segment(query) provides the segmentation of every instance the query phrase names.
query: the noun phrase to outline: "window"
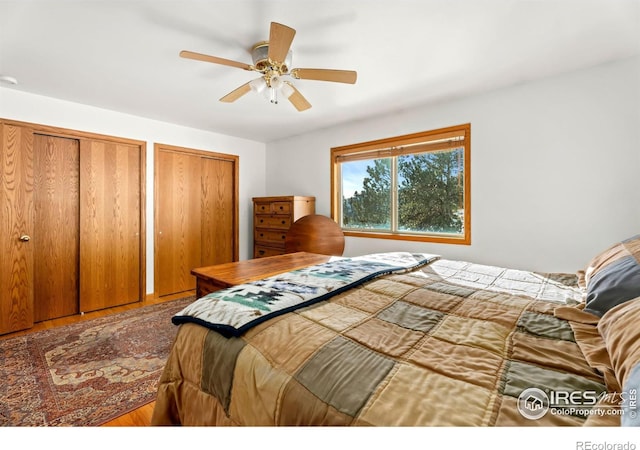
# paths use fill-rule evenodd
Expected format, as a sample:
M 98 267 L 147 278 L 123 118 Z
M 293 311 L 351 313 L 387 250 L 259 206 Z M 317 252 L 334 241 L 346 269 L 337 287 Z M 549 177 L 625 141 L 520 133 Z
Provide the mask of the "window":
M 331 149 L 332 175 L 332 214 L 341 226 L 346 236 L 356 236 L 447 243 L 470 244 L 470 124 L 447 128 L 335 148 Z

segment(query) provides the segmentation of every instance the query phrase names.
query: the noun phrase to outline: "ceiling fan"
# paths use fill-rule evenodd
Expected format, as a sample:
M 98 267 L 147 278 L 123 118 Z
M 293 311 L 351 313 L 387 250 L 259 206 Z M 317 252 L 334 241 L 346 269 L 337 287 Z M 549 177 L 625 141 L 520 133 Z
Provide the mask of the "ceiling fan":
M 312 106 L 306 99 L 287 78 L 336 82 L 352 84 L 356 82 L 357 75 L 355 71 L 327 69 L 299 68 L 290 69 L 292 53 L 291 46 L 296 31 L 290 27 L 271 21 L 269 40 L 255 44 L 252 49 L 253 65 L 213 56 L 206 55 L 185 50 L 180 52 L 180 57 L 224 65 L 261 73 L 261 76 L 242 85 L 221 98 L 220 101 L 231 103 L 251 91 L 268 93 L 271 103 L 278 103 L 278 95 L 286 97 L 299 112 L 308 109 Z

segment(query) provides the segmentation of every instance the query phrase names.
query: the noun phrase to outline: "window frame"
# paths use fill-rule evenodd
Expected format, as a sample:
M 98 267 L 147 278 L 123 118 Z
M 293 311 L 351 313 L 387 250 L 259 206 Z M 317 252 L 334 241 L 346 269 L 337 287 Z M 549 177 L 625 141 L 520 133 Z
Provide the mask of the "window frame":
M 459 237 L 443 233 L 423 233 L 400 231 L 362 230 L 342 229 L 345 236 L 452 244 L 471 245 L 471 124 L 465 124 L 377 140 L 331 148 L 331 216 L 342 228 L 341 214 L 342 207 L 341 174 L 341 161 L 346 158 L 357 159 L 374 159 L 375 157 L 396 156 L 402 152 L 402 147 L 423 143 L 427 145 L 436 141 L 441 142 L 462 136 L 464 150 L 463 197 L 464 215 L 462 236 Z M 392 215 L 398 216 L 397 198 L 397 187 L 392 181 Z M 441 145 L 436 143 L 432 151 L 436 151 Z M 410 153 L 423 153 L 423 150 Z

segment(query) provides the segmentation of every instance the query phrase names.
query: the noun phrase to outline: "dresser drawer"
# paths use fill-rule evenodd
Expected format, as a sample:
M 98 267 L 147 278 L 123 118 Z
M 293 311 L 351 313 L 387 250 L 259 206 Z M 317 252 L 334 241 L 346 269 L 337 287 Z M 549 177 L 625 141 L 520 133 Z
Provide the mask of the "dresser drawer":
M 256 244 L 254 248 L 254 257 L 258 258 L 263 257 L 274 256 L 284 254 L 284 246 L 281 248 L 264 246 L 262 245 Z
M 256 227 L 265 228 L 269 228 L 282 229 L 286 230 L 291 227 L 292 222 L 291 217 L 287 217 L 283 216 L 281 217 L 275 216 L 266 216 L 258 215 L 255 217 L 254 226 Z
M 286 238 L 286 230 L 278 230 L 260 229 L 256 229 L 254 233 L 254 239 L 255 241 L 275 243 L 284 243 Z
M 271 202 L 255 202 L 254 205 L 254 212 L 257 214 L 269 214 L 271 211 Z
M 269 214 L 290 215 L 292 211 L 292 206 L 291 202 L 285 201 L 275 201 L 271 202 L 256 202 L 254 212 L 257 214 Z
M 292 208 L 291 202 L 272 202 L 271 205 L 271 212 L 274 214 L 282 214 L 287 215 L 291 214 Z
M 301 196 L 272 196 L 268 197 L 253 197 L 253 204 L 254 211 L 253 218 L 254 258 L 284 254 L 286 236 L 287 232 L 294 222 L 305 215 L 315 214 L 315 197 Z

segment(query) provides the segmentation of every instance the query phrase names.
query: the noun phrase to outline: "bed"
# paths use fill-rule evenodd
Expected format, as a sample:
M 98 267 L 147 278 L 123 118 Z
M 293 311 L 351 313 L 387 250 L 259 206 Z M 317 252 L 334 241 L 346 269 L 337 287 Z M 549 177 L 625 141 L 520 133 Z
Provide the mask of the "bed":
M 188 306 L 171 320 L 180 327 L 159 383 L 152 425 L 225 426 L 555 426 L 638 425 L 636 396 L 640 380 L 640 236 L 635 236 L 596 255 L 587 267 L 574 274 L 537 273 L 446 259 L 433 255 L 398 252 L 343 258 L 212 293 Z

